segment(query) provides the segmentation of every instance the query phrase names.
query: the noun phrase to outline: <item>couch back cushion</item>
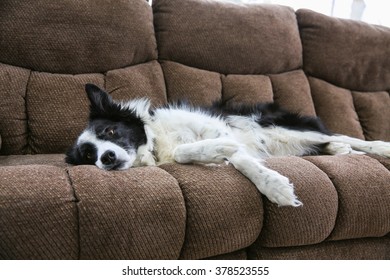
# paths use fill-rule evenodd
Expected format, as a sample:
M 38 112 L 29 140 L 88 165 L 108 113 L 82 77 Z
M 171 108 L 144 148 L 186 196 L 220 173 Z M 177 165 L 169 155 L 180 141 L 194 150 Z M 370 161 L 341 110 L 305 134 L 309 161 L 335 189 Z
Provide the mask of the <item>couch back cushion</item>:
M 154 19 L 160 59 L 175 61 L 189 66 L 225 74 L 263 74 L 278 73 L 299 68 L 302 62 L 301 55 L 301 46 L 294 11 L 290 8 L 280 6 L 260 5 L 240 5 L 210 1 L 188 0 L 184 1 L 178 0 L 153 0 Z
M 389 53 L 390 39 L 390 29 L 385 27 L 372 25 L 356 21 L 333 18 L 308 10 L 298 10 L 297 15 L 303 47 L 303 53 L 304 69 L 309 77 L 310 86 L 317 114 L 321 117 L 327 126 L 334 132 L 346 134 L 363 139 L 371 140 L 380 139 L 390 141 L 390 57 Z
M 144 96 L 151 98 L 153 104 L 160 105 L 166 103 L 165 86 L 161 67 L 157 60 L 157 50 L 154 32 L 151 7 L 143 0 L 113 0 L 59 1 L 41 0 L 30 2 L 4 0 L 0 6 L 0 32 L 2 40 L 0 42 L 0 133 L 2 137 L 2 147 L 0 154 L 51 153 L 63 153 L 86 125 L 88 114 L 88 103 L 84 89 L 85 83 L 94 83 L 104 88 L 113 95 L 114 99 L 126 99 Z
M 276 101 L 287 109 L 307 115 L 315 115 L 315 109 L 311 98 L 309 84 L 302 70 L 302 49 L 296 17 L 292 8 L 274 5 L 241 5 L 211 1 L 188 0 L 184 1 L 176 0 L 153 0 L 154 23 L 160 59 L 162 64 L 169 100 L 186 99 L 197 105 L 209 105 L 213 102 L 221 99 L 225 102 L 242 103 L 251 103 Z
M 3 0 L 0 9 L 0 32 L 2 40 L 0 42 L 0 62 L 38 71 L 56 73 L 67 73 L 72 74 L 102 72 L 148 61 L 157 58 L 156 43 L 153 28 L 152 14 L 146 1 L 139 0 L 135 1 L 121 0 L 114 1 L 94 0 L 74 1 L 70 0 L 54 1 L 49 0 L 23 1 Z

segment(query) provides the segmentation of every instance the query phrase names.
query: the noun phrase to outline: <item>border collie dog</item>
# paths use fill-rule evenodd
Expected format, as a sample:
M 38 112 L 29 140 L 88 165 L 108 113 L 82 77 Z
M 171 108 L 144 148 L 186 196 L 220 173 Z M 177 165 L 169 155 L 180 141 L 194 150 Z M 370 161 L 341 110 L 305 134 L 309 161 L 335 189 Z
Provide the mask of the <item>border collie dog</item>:
M 226 162 L 231 164 L 254 183 L 260 192 L 273 202 L 281 206 L 298 206 L 302 204 L 295 195 L 293 187 L 288 178 L 265 166 L 264 159 L 274 156 L 301 156 L 325 153 L 333 155 L 354 153 L 358 154 L 369 153 L 390 157 L 390 143 L 381 141 L 365 141 L 342 135 L 334 135 L 328 132 L 318 118 L 298 115 L 281 110 L 274 104 L 270 103 L 251 106 L 224 106 L 218 103 L 208 108 L 195 108 L 186 104 L 176 104 L 152 109 L 149 100 L 143 98 L 125 102 L 116 102 L 105 92 L 93 84 L 86 84 L 86 90 L 90 105 L 89 124 L 66 154 L 66 162 L 73 165 L 88 164 L 107 170 L 124 170 L 131 167 L 156 165 L 173 162 L 181 163 L 216 164 Z

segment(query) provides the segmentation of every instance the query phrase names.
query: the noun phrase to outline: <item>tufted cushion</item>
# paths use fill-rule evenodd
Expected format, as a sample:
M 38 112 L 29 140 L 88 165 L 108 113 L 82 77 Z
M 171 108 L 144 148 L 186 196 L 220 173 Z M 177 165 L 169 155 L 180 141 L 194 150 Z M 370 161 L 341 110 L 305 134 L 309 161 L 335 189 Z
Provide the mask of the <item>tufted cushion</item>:
M 353 137 L 364 139 L 363 131 L 355 108 L 351 91 L 336 86 L 317 78 L 309 77 L 312 95 L 317 113 L 329 130 L 335 133 L 346 134 Z
M 296 19 L 293 9 L 281 6 L 255 5 L 240 5 L 210 1 L 190 0 L 186 1 L 176 0 L 153 0 L 154 21 L 159 51 L 159 58 L 163 60 L 172 60 L 193 67 L 225 74 L 255 74 L 276 73 L 293 70 L 300 67 L 302 63 L 302 51 Z
M 27 133 L 27 118 L 25 102 L 27 84 L 30 74 L 29 70 L 17 67 L 6 65 L 0 63 L 0 92 L 1 96 L 0 101 L 0 133 L 2 136 L 2 149 L 0 150 L 1 154 L 18 154 L 22 153 L 26 150 L 28 134 Z
M 269 247 L 280 247 L 306 245 L 319 243 L 325 240 L 331 233 L 335 225 L 339 205 L 337 192 L 326 174 L 313 164 L 301 158 L 295 157 L 283 157 L 267 159 L 267 166 L 279 172 L 290 179 L 294 184 L 297 196 L 302 202 L 304 206 L 298 208 L 284 207 L 280 207 L 266 200 L 265 205 L 265 220 L 263 229 L 257 242 L 260 246 Z
M 186 211 L 183 197 L 178 184 L 168 173 L 156 167 L 137 168 L 122 172 L 109 172 L 101 170 L 93 166 L 77 166 L 69 169 L 69 174 L 78 202 L 79 227 L 80 259 L 175 259 L 179 257 L 185 234 L 186 220 Z
M 390 141 L 390 97 L 389 93 L 390 87 L 390 59 L 388 53 L 388 46 L 390 42 L 390 28 L 372 25 L 356 21 L 346 20 L 329 17 L 307 10 L 298 10 L 297 15 L 303 47 L 303 69 L 309 76 L 309 81 L 316 111 L 331 131 L 344 134 L 362 139 Z
M 387 47 L 390 43 L 390 29 L 386 27 L 371 25 L 366 23 L 330 17 L 308 10 L 297 10 L 297 15 L 303 47 L 303 51 L 304 69 L 308 74 L 344 88 L 360 91 L 381 91 L 390 89 L 390 58 Z
M 231 166 L 219 166 L 211 167 L 188 165 L 167 164 L 160 166 L 178 181 L 186 203 L 186 234 L 180 258 L 185 259 L 198 259 L 230 252 L 245 248 L 255 241 L 261 230 L 263 221 L 262 201 L 258 192 L 252 183 Z
M 77 212 L 71 187 L 65 170 L 52 166 L 31 164 L 27 166 L 1 166 L 0 171 L 1 184 L 0 195 L 1 214 L 0 219 L 0 259 L 75 259 L 78 255 L 78 245 Z
M 101 72 L 146 62 L 157 58 L 156 44 L 154 34 L 151 8 L 146 1 L 115 1 L 115 6 L 111 1 L 99 0 L 88 0 L 77 2 L 69 0 L 61 1 L 42 0 L 34 1 L 34 4 L 23 1 L 2 0 L 0 8 L 0 32 L 2 40 L 0 42 L 0 62 L 38 71 L 56 73 L 68 73 L 72 74 Z
M 254 247 L 249 248 L 248 257 L 249 259 L 270 260 L 388 260 L 390 257 L 390 253 L 388 249 L 390 245 L 390 238 L 384 238 L 366 238 L 347 240 L 332 242 L 324 242 L 320 244 L 305 246 L 273 248 L 258 247 Z
M 328 175 L 337 191 L 339 203 L 336 224 L 328 240 L 334 240 L 349 239 L 367 237 L 378 237 L 386 235 L 390 232 L 390 221 L 389 217 L 390 209 L 390 190 L 389 186 L 390 178 L 390 172 L 382 165 L 378 161 L 366 156 L 355 156 L 336 157 L 332 156 L 314 157 L 305 158 L 322 170 Z

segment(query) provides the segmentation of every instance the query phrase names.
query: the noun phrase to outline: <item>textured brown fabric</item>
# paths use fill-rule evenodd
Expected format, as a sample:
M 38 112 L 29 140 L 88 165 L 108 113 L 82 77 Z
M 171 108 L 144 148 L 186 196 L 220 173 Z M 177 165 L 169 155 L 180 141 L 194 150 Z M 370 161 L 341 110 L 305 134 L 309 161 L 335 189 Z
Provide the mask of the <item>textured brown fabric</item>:
M 88 103 L 85 91 L 85 83 L 93 83 L 102 87 L 104 84 L 104 77 L 100 74 L 85 74 L 75 75 L 53 74 L 33 72 L 30 79 L 27 91 L 26 101 L 27 105 L 28 121 L 30 133 L 29 142 L 29 147 L 32 153 L 54 153 L 65 152 L 66 150 L 86 125 L 88 114 Z
M 184 239 L 186 211 L 182 194 L 177 183 L 171 176 L 161 169 L 154 167 L 135 168 L 127 171 L 114 171 L 110 172 L 101 170 L 94 166 L 77 166 L 69 169 L 70 178 L 76 193 L 79 219 L 80 259 L 178 259 Z
M 351 92 L 348 90 L 341 88 L 335 86 L 317 78 L 309 77 L 309 79 L 312 95 L 317 115 L 321 118 L 324 123 L 329 130 L 334 133 L 344 134 L 353 137 L 364 139 L 363 130 L 360 123 L 355 109 Z
M 390 170 L 390 158 L 386 158 L 381 156 L 369 154 L 366 155 L 369 156 L 375 159 L 379 162 L 389 170 Z
M 316 115 L 308 81 L 303 71 L 301 70 L 293 71 L 275 75 L 270 75 L 271 80 L 274 94 L 274 101 L 286 110 L 304 115 L 310 116 L 314 116 Z
M 149 98 L 154 106 L 158 106 L 166 104 L 167 100 L 164 79 L 163 73 L 160 64 L 156 61 L 150 61 L 152 62 L 137 65 L 122 69 L 114 70 L 107 72 L 105 82 L 106 90 L 111 94 L 114 99 L 130 100 L 130 99 L 146 97 Z
M 167 61 L 163 61 L 162 66 L 164 73 L 168 97 L 169 102 L 175 102 L 179 100 L 187 101 L 194 105 L 201 105 L 205 106 L 210 105 L 214 102 L 221 100 L 222 84 L 220 74 L 213 72 L 198 69 L 190 67 L 177 63 Z
M 224 254 L 207 258 L 204 260 L 245 260 L 247 259 L 247 255 L 246 250 L 240 250 L 238 251 L 226 254 Z
M 0 167 L 12 166 L 29 165 L 46 165 L 59 167 L 63 168 L 68 167 L 64 160 L 65 154 L 38 154 L 36 155 L 16 155 L 4 156 L 0 156 Z
M 262 259 L 269 260 L 390 260 L 390 252 L 389 248 L 390 244 L 390 238 L 370 238 L 350 240 L 330 242 L 324 242 L 320 244 L 308 246 L 277 248 L 251 247 L 248 251 L 248 258 L 260 260 Z
M 390 43 L 390 29 L 382 26 L 376 26 L 357 21 L 346 20 L 330 17 L 308 10 L 297 10 L 297 15 L 303 47 L 303 52 L 304 70 L 310 75 L 327 81 L 338 86 L 359 91 L 377 91 L 388 90 L 390 86 L 390 58 L 388 50 Z
M 74 259 L 78 257 L 77 214 L 71 188 L 65 171 L 56 167 L 48 166 L 28 165 L 30 166 L 20 166 L 0 167 L 0 259 Z
M 194 67 L 226 74 L 259 74 L 278 73 L 299 68 L 302 64 L 302 50 L 296 18 L 293 9 L 284 6 L 256 5 L 240 5 L 210 1 L 189 0 L 185 1 L 179 0 L 153 0 L 154 22 L 159 51 L 159 58 L 166 60 L 170 60 Z
M 2 147 L 0 151 L 0 154 L 22 154 L 27 146 L 27 117 L 25 107 L 25 100 L 26 88 L 30 74 L 29 70 L 3 64 L 0 64 L 0 133 L 2 137 Z
M 279 207 L 265 199 L 264 222 L 262 231 L 259 238 L 256 243 L 260 246 L 273 247 L 295 246 L 313 244 L 321 242 L 327 238 L 333 230 L 336 219 L 338 207 L 338 200 L 336 190 L 327 176 L 319 169 L 314 165 L 304 159 L 295 157 L 283 157 L 267 159 L 267 166 L 275 170 L 288 177 L 295 187 L 295 191 L 304 206 L 295 208 L 291 207 Z
M 72 74 L 102 72 L 148 61 L 157 58 L 157 48 L 154 33 L 151 7 L 143 0 L 114 0 L 108 1 L 104 0 L 64 1 L 38 0 L 34 2 L 3 0 L 0 6 L 0 32 L 1 36 L 0 47 L 0 62 L 15 65 L 34 70 L 55 73 L 67 73 Z
M 307 159 L 316 165 L 327 174 L 336 188 L 338 196 L 339 204 L 336 223 L 332 233 L 327 240 L 337 240 L 368 237 L 378 237 L 386 235 L 390 232 L 390 190 L 389 186 L 390 178 L 390 171 L 374 159 L 366 156 L 350 155 L 352 156 L 334 156 L 308 157 Z
M 183 193 L 186 205 L 187 215 L 185 240 L 180 257 L 182 259 L 196 259 L 228 253 L 247 247 L 256 239 L 262 227 L 263 217 L 262 201 L 258 192 L 252 183 L 231 166 L 211 166 L 166 164 L 161 166 L 177 180 Z
M 383 91 L 381 92 L 352 92 L 354 103 L 355 108 L 359 117 L 359 120 L 363 130 L 366 140 L 379 140 L 390 141 L 390 96 L 388 92 Z
M 261 75 L 229 75 L 225 76 L 222 76 L 223 92 L 222 90 L 223 100 L 226 104 L 234 103 L 232 104 L 255 104 L 261 102 L 272 102 L 273 98 L 272 85 L 269 77 Z

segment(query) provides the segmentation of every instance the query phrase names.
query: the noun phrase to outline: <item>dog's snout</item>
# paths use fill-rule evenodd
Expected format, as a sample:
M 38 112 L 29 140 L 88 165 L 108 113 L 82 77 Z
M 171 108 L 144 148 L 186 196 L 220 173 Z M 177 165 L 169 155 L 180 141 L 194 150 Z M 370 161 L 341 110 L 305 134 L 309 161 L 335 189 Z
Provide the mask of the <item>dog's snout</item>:
M 115 163 L 116 159 L 116 155 L 114 151 L 109 150 L 105 152 L 104 152 L 102 156 L 101 157 L 101 162 L 105 165 L 110 165 Z

